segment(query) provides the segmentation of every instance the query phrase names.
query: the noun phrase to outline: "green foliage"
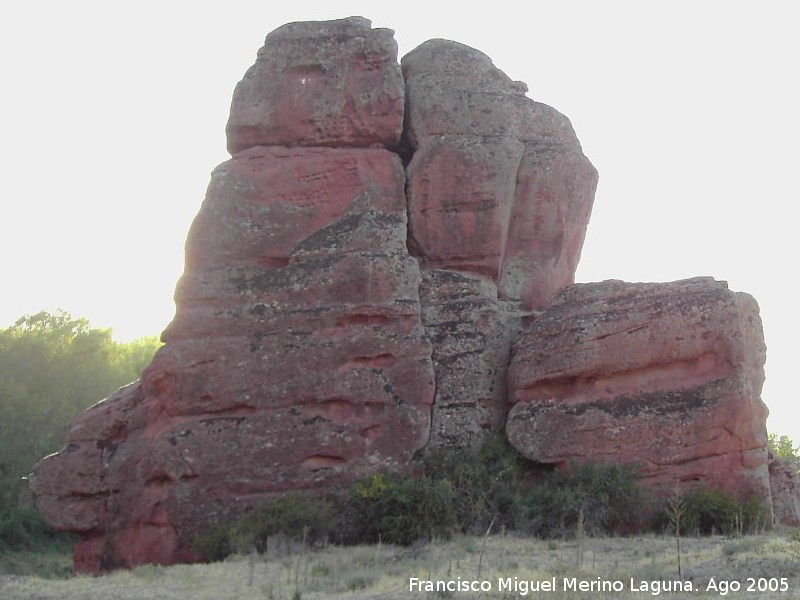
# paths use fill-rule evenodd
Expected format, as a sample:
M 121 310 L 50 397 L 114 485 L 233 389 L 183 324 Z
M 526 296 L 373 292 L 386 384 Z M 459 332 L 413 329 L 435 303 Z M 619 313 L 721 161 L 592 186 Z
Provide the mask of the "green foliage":
M 257 507 L 230 523 L 226 523 L 211 529 L 194 539 L 193 550 L 210 562 L 219 561 L 236 552 L 244 552 L 255 550 L 262 555 L 268 551 L 270 539 L 278 536 L 308 543 L 325 540 L 329 533 L 335 509 L 330 502 L 322 498 L 315 498 L 299 492 L 289 494 L 284 497 Z
M 228 524 L 212 528 L 196 537 L 193 541 L 192 546 L 192 550 L 201 556 L 204 561 L 211 562 L 218 562 L 223 560 L 236 551 L 235 536 L 236 538 L 236 526 Z
M 50 530 L 34 508 L 18 508 L 26 477 L 38 459 L 63 447 L 72 421 L 78 413 L 137 377 L 151 359 L 159 344 L 156 338 L 143 338 L 127 344 L 115 343 L 108 329 L 92 329 L 86 319 L 74 318 L 62 310 L 54 314 L 43 312 L 21 318 L 11 327 L 0 330 L 0 403 L 4 415 L 0 422 L 0 550 L 28 550 L 61 542 L 65 537 Z
M 699 534 L 709 534 L 720 533 L 728 535 L 750 533 L 763 530 L 767 523 L 768 513 L 756 496 L 752 496 L 745 500 L 741 500 L 721 490 L 699 487 L 684 497 L 685 511 L 683 530 L 688 533 Z
M 73 536 L 52 530 L 45 522 L 37 510 L 32 507 L 21 509 L 13 507 L 6 507 L 0 511 L 0 552 L 25 550 L 34 551 L 50 550 L 67 546 L 74 541 Z
M 294 493 L 260 507 L 243 517 L 238 523 L 237 534 L 248 546 L 252 546 L 260 553 L 266 553 L 270 537 L 279 536 L 308 543 L 327 539 L 333 511 L 331 504 L 322 498 L 315 498 L 299 493 Z
M 426 477 L 417 479 L 386 472 L 381 472 L 357 481 L 346 490 L 344 503 L 353 518 L 346 526 L 348 541 L 355 543 L 368 543 L 380 541 L 393 544 L 408 545 L 421 540 L 448 539 L 457 528 L 457 520 L 455 508 L 455 491 L 450 481 L 443 479 L 439 480 Z
M 545 537 L 558 537 L 574 532 L 581 518 L 586 532 L 591 535 L 607 534 L 621 530 L 639 529 L 642 516 L 648 514 L 649 497 L 637 484 L 637 468 L 631 465 L 609 466 L 586 462 L 587 463 L 571 463 L 569 470 L 551 472 L 529 492 L 526 500 L 530 521 L 528 526 L 535 534 Z
M 0 330 L 0 404 L 3 408 L 3 418 L 0 422 L 0 509 L 16 506 L 20 479 L 29 473 L 35 463 L 44 456 L 58 450 L 64 445 L 71 422 L 78 413 L 137 377 L 151 359 L 159 344 L 156 338 L 143 338 L 127 344 L 116 343 L 111 336 L 111 329 L 92 329 L 86 319 L 75 318 L 63 311 L 53 313 L 43 312 L 21 318 L 11 327 Z
M 465 533 L 483 533 L 493 520 L 496 527 L 512 529 L 518 526 L 524 516 L 523 499 L 524 464 L 522 458 L 511 446 L 504 435 L 497 434 L 492 436 L 476 451 L 441 449 L 430 452 L 424 459 L 425 474 L 436 480 L 448 480 L 455 490 L 455 511 L 460 530 Z
M 382 471 L 357 480 L 329 500 L 296 493 L 254 509 L 234 522 L 215 528 L 197 539 L 193 548 L 209 561 L 222 559 L 235 552 L 266 551 L 272 538 L 291 538 L 305 543 L 327 539 L 347 543 L 385 543 L 409 545 L 419 541 L 448 538 L 455 532 L 486 525 L 488 521 L 551 539 L 572 534 L 578 536 L 632 533 L 652 524 L 655 503 L 649 493 L 638 486 L 636 465 L 610 466 L 592 463 L 571 463 L 568 469 L 550 472 L 535 484 L 523 485 L 525 470 L 523 462 L 500 438 L 490 440 L 478 452 L 446 451 L 429 455 L 424 462 L 424 474 L 417 478 Z M 756 498 L 739 503 L 719 490 L 698 489 L 688 495 L 677 494 L 672 505 L 672 522 L 665 511 L 659 516 L 662 529 L 679 522 L 681 534 L 720 532 L 752 533 L 764 527 L 766 513 Z
M 749 552 L 759 552 L 763 550 L 765 545 L 765 539 L 758 537 L 752 537 L 750 538 L 742 538 L 729 541 L 723 544 L 721 551 L 725 556 L 732 556 Z
M 800 472 L 800 447 L 795 447 L 793 442 L 788 436 L 784 435 L 779 436 L 773 432 L 768 435 L 768 450 L 775 456 L 782 459 L 787 460 L 794 464 L 797 471 Z
M 279 535 L 309 542 L 330 537 L 339 542 L 352 543 L 382 542 L 403 545 L 425 540 L 449 538 L 456 531 L 483 531 L 494 520 L 498 530 L 502 525 L 512 529 L 524 513 L 522 505 L 522 460 L 501 435 L 490 438 L 478 451 L 444 450 L 431 453 L 423 463 L 424 474 L 417 478 L 385 472 L 376 473 L 353 482 L 333 501 L 292 494 L 258 508 L 235 521 L 215 528 L 196 538 L 193 548 L 209 560 L 221 560 L 232 553 L 254 548 L 261 552 L 265 551 L 270 537 Z

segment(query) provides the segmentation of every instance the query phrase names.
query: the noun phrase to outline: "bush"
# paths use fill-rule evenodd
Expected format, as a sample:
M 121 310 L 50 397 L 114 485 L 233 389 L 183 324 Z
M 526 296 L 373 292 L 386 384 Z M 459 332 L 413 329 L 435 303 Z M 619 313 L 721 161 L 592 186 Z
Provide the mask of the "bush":
M 204 561 L 211 562 L 219 562 L 235 552 L 235 526 L 230 525 L 223 525 L 212 528 L 196 537 L 192 544 L 192 550 L 201 556 Z
M 440 449 L 430 452 L 424 459 L 424 473 L 435 480 L 445 480 L 450 482 L 455 492 L 454 507 L 459 529 L 465 533 L 482 533 L 494 520 L 495 526 L 513 529 L 519 525 L 524 515 L 523 499 L 524 459 L 513 449 L 504 436 L 497 434 L 488 438 L 478 451 Z
M 255 508 L 233 521 L 213 528 L 197 537 L 192 546 L 194 551 L 201 555 L 206 561 L 219 561 L 238 551 L 246 552 L 253 549 L 262 554 L 267 552 L 270 538 L 278 536 L 307 543 L 323 540 L 328 537 L 333 511 L 331 503 L 321 498 L 315 498 L 303 493 L 293 493 Z
M 348 531 L 347 541 L 353 543 L 370 543 L 379 541 L 401 545 L 409 545 L 420 540 L 448 539 L 458 527 L 455 509 L 455 491 L 448 480 L 437 480 L 427 477 L 417 479 L 386 472 L 381 472 L 357 481 L 346 490 L 344 499 L 350 518 L 346 527 Z
M 307 543 L 330 539 L 342 543 L 369 543 L 382 542 L 403 545 L 449 537 L 456 531 L 481 532 L 492 522 L 510 529 L 523 529 L 546 538 L 560 537 L 580 531 L 590 535 L 633 533 L 654 521 L 664 529 L 670 525 L 665 511 L 656 516 L 652 496 L 637 485 L 638 466 L 628 465 L 608 465 L 572 462 L 567 469 L 547 473 L 537 484 L 525 486 L 525 462 L 500 436 L 489 439 L 478 451 L 442 450 L 430 453 L 423 462 L 423 476 L 416 478 L 383 471 L 354 481 L 330 500 L 297 492 L 251 510 L 236 520 L 212 529 L 197 538 L 192 548 L 207 560 L 221 560 L 236 551 L 266 552 L 271 538 L 291 539 Z M 740 502 L 720 491 L 701 488 L 681 498 L 681 531 L 686 533 L 749 532 L 764 527 L 767 514 L 756 497 Z
M 253 546 L 260 553 L 266 553 L 270 537 L 280 536 L 306 543 L 325 540 L 328 535 L 333 509 L 329 501 L 300 493 L 294 493 L 258 508 L 241 518 L 236 529 L 237 536 Z
M 727 535 L 749 533 L 763 529 L 767 522 L 767 512 L 757 497 L 753 496 L 743 501 L 721 490 L 699 487 L 685 497 L 685 521 L 683 527 L 684 531 L 697 534 L 707 534 L 721 533 Z
M 209 530 L 194 541 L 193 549 L 207 560 L 221 560 L 234 552 L 253 548 L 264 553 L 271 537 L 278 535 L 299 540 L 312 541 L 329 538 L 342 543 L 373 543 L 379 541 L 407 546 L 418 541 L 450 537 L 455 531 L 474 532 L 484 531 L 493 520 L 497 526 L 515 527 L 524 513 L 522 502 L 522 459 L 501 435 L 492 436 L 478 451 L 443 449 L 430 453 L 423 462 L 423 474 L 420 478 L 406 477 L 393 473 L 381 472 L 359 479 L 338 493 L 333 502 L 301 494 L 292 494 L 253 510 L 234 521 Z
M 74 536 L 66 533 L 57 531 L 49 527 L 35 507 L 19 509 L 12 507 L 7 507 L 0 511 L 0 551 L 41 550 L 65 547 L 74 542 Z
M 530 521 L 528 526 L 534 534 L 546 537 L 562 536 L 574 531 L 580 519 L 585 531 L 591 535 L 598 535 L 641 528 L 643 516 L 649 514 L 649 496 L 637 484 L 637 467 L 628 465 L 608 466 L 591 463 L 578 463 L 572 462 L 568 470 L 551 472 L 529 492 L 526 502 Z

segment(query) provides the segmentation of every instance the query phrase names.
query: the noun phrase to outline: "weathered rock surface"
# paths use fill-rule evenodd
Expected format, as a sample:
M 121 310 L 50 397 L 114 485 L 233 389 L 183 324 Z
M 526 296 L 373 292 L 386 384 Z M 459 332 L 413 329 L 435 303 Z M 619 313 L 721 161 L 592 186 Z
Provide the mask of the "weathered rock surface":
M 795 466 L 792 462 L 769 455 L 769 471 L 773 512 L 776 524 L 794 527 L 800 527 L 800 479 Z
M 334 21 L 291 23 L 277 29 L 268 35 L 255 63 L 235 89 L 227 130 L 229 151 L 233 154 L 255 145 L 312 146 L 369 146 L 374 144 L 393 149 L 398 145 L 403 124 L 404 89 L 402 76 L 397 61 L 397 46 L 390 29 L 372 29 L 369 20 L 358 16 Z
M 404 57 L 402 63 L 406 86 L 407 108 L 404 145 L 415 151 L 408 167 L 410 244 L 426 268 L 457 270 L 490 278 L 497 286 L 499 298 L 522 303 L 526 309 L 545 307 L 560 289 L 572 283 L 583 243 L 597 180 L 597 172 L 582 152 L 569 120 L 550 107 L 526 98 L 524 83 L 511 81 L 485 54 L 466 46 L 446 40 L 429 40 Z
M 513 405 L 506 428 L 511 443 L 527 457 L 539 463 L 563 465 L 571 459 L 588 459 L 611 463 L 641 463 L 643 481 L 656 488 L 671 490 L 678 481 L 684 484 L 698 482 L 742 495 L 755 494 L 770 500 L 765 423 L 767 411 L 760 399 L 765 351 L 757 305 L 749 295 L 729 291 L 726 284 L 706 277 L 670 283 L 633 284 L 616 281 L 576 285 L 564 291 L 544 314 L 532 321 L 517 343 L 509 372 L 509 392 Z
M 568 119 L 551 108 L 525 97 L 526 85 L 511 81 L 485 54 L 456 42 L 431 39 L 402 58 L 407 100 L 403 146 L 413 152 L 407 168 L 409 217 L 409 247 L 420 260 L 424 272 L 422 289 L 423 319 L 433 344 L 437 386 L 431 442 L 435 445 L 460 446 L 478 444 L 488 431 L 501 429 L 508 409 L 505 374 L 509 351 L 521 313 L 546 305 L 559 290 L 572 283 L 588 222 L 598 174 L 583 154 Z
M 167 563 L 191 558 L 190 541 L 206 526 L 267 497 L 293 489 L 327 489 L 380 468 L 404 470 L 428 440 L 434 387 L 430 347 L 420 322 L 419 267 L 405 250 L 406 222 L 402 167 L 398 156 L 380 149 L 274 148 L 253 147 L 215 169 L 207 197 L 187 239 L 187 269 L 176 290 L 177 316 L 163 336 L 166 343 L 138 384 L 85 413 L 71 430 L 68 449 L 38 466 L 34 486 L 46 517 L 58 527 L 87 534 L 76 550 L 76 567 L 84 572 L 155 561 Z
M 392 33 L 360 18 L 289 24 L 271 33 L 234 95 L 227 131 L 232 158 L 214 170 L 206 198 L 188 234 L 185 272 L 176 287 L 176 316 L 163 335 L 165 344 L 139 380 L 84 412 L 74 423 L 65 449 L 37 464 L 31 485 L 45 518 L 57 528 L 82 533 L 74 554 L 77 571 L 94 572 L 148 562 L 169 563 L 195 560 L 190 544 L 198 533 L 264 500 L 292 490 L 328 490 L 379 469 L 408 470 L 422 448 L 475 446 L 490 432 L 504 429 L 521 452 L 536 462 L 562 465 L 570 458 L 644 463 L 646 481 L 656 486 L 694 480 L 769 497 L 764 406 L 759 400 L 764 350 L 755 301 L 708 278 L 668 284 L 572 284 L 598 179 L 565 116 L 526 97 L 524 84 L 511 81 L 484 54 L 455 42 L 433 39 L 410 53 L 398 66 Z
M 519 321 L 519 312 L 508 303 L 497 299 L 497 290 L 493 283 L 485 279 L 464 273 L 444 270 L 425 270 L 420 291 L 422 319 L 433 348 L 433 364 L 435 369 L 437 386 L 432 416 L 431 445 L 451 447 L 477 447 L 489 432 L 502 431 L 508 410 L 506 386 L 506 374 L 511 343 L 517 332 Z

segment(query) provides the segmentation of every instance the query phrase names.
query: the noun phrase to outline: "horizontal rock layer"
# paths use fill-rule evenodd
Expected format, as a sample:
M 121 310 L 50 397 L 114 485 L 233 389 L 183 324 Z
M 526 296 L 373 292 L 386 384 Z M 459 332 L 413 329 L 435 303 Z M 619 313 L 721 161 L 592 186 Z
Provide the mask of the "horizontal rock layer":
M 730 292 L 725 284 L 706 277 L 664 284 L 632 284 L 616 281 L 572 286 L 559 295 L 551 307 L 527 326 L 516 345 L 509 370 L 509 394 L 513 405 L 507 423 L 508 440 L 525 456 L 538 463 L 564 465 L 573 459 L 618 463 L 640 464 L 643 482 L 657 489 L 673 489 L 677 482 L 693 485 L 698 482 L 745 496 L 755 493 L 770 502 L 765 423 L 767 411 L 760 399 L 765 351 L 757 306 L 749 295 Z

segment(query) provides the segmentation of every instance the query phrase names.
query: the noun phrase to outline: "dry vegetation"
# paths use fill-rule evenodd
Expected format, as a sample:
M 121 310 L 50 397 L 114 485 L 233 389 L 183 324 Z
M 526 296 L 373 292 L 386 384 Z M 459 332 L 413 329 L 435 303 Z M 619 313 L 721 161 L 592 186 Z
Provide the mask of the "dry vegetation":
M 30 576 L 5 576 L 0 584 L 0 597 L 5 599 L 124 600 L 153 599 L 264 599 L 291 600 L 344 598 L 351 599 L 449 598 L 653 598 L 652 591 L 630 591 L 630 580 L 639 581 L 673 580 L 678 576 L 675 538 L 656 536 L 621 538 L 586 538 L 580 541 L 544 540 L 500 535 L 487 538 L 467 537 L 408 548 L 389 546 L 328 547 L 309 549 L 293 543 L 272 544 L 269 556 L 235 555 L 220 563 L 200 565 L 144 566 L 95 578 L 44 579 Z M 783 532 L 735 538 L 707 537 L 682 539 L 682 576 L 701 590 L 690 593 L 661 593 L 672 598 L 701 598 L 722 597 L 721 592 L 705 591 L 708 580 L 742 582 L 742 591 L 727 593 L 727 598 L 800 598 L 800 535 Z M 449 592 L 409 592 L 410 577 L 426 580 L 475 580 L 492 582 L 491 593 Z M 562 592 L 562 579 L 575 577 L 578 581 L 621 580 L 626 584 L 624 592 Z M 556 577 L 557 591 L 547 592 L 498 591 L 498 578 L 516 578 L 520 581 L 544 581 Z M 788 592 L 745 592 L 747 578 L 787 578 Z

